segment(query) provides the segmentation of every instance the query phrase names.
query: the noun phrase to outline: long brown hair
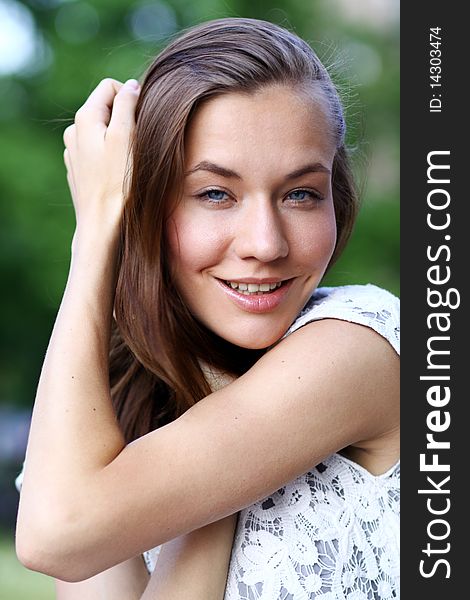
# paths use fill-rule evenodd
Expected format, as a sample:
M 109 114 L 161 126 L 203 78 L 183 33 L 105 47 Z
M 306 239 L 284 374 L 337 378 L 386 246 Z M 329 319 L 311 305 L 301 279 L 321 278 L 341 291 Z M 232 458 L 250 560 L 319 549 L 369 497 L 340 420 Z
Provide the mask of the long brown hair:
M 112 396 L 120 424 L 128 441 L 176 418 L 211 391 L 200 367 L 199 358 L 219 369 L 239 375 L 246 371 L 262 353 L 239 348 L 218 337 L 195 319 L 183 302 L 169 272 L 165 233 L 165 224 L 169 209 L 169 199 L 178 197 L 184 171 L 184 145 L 186 129 L 193 113 L 202 102 L 215 96 L 232 92 L 252 93 L 264 86 L 282 84 L 299 87 L 326 100 L 337 149 L 333 165 L 332 184 L 337 226 L 337 244 L 330 264 L 338 257 L 350 236 L 357 210 L 356 197 L 344 143 L 345 128 L 342 106 L 335 88 L 325 68 L 309 45 L 287 30 L 267 22 L 252 19 L 226 18 L 201 24 L 186 31 L 166 47 L 155 59 L 145 75 L 136 112 L 136 130 L 133 150 L 132 173 L 122 227 L 121 261 L 115 300 L 115 320 L 110 353 L 110 375 Z

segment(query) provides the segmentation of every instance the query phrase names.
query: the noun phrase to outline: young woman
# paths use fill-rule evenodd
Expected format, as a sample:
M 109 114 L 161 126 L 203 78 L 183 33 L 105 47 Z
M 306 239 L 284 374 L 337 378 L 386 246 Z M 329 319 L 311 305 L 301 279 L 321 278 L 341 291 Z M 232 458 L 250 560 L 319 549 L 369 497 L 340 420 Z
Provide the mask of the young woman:
M 324 273 L 344 249 L 356 216 L 356 202 L 344 143 L 345 127 L 340 99 L 325 69 L 309 46 L 290 32 L 268 23 L 249 19 L 222 19 L 191 28 L 168 46 L 152 63 L 142 85 L 104 80 L 77 113 L 75 124 L 65 131 L 65 161 L 76 214 L 70 273 L 39 383 L 25 465 L 17 529 L 17 552 L 25 565 L 71 583 L 57 584 L 62 598 L 89 597 L 101 585 L 96 597 L 145 598 L 311 598 L 398 598 L 398 479 L 399 475 L 398 318 L 397 298 L 373 285 L 318 288 Z M 148 586 L 141 555 L 154 575 Z

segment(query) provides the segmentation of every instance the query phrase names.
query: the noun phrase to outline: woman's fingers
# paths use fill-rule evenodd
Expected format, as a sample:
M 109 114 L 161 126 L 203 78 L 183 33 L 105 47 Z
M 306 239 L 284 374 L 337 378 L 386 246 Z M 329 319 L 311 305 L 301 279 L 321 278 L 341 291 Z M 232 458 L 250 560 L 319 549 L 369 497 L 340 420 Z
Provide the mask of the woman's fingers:
M 135 109 L 140 89 L 139 83 L 132 78 L 123 84 L 116 80 L 108 78 L 100 82 L 76 114 L 74 124 L 66 128 L 64 132 L 64 144 L 68 147 L 72 140 L 77 134 L 77 127 L 82 133 L 90 131 L 90 126 L 95 125 L 101 128 L 105 136 L 109 127 L 110 133 L 115 131 L 129 133 L 133 129 L 135 122 Z
M 69 150 L 65 147 L 63 158 L 64 156 L 64 161 L 66 168 L 66 176 L 68 185 L 71 193 L 72 199 L 75 205 L 75 185 L 72 166 L 69 154 Z
M 123 84 L 116 80 L 108 78 L 103 80 L 93 91 L 83 105 L 77 112 L 75 118 L 75 124 L 78 128 L 81 135 L 89 133 L 96 134 L 96 127 L 104 137 L 109 133 L 114 134 L 129 134 L 133 129 L 135 122 L 135 109 L 140 89 L 138 82 L 132 79 Z M 67 142 L 64 134 L 64 140 L 67 146 Z
M 111 118 L 105 135 L 123 135 L 128 136 L 133 131 L 135 124 L 135 109 L 139 95 L 140 87 L 137 81 L 130 79 L 120 89 L 114 99 L 112 110 Z
M 69 177 L 69 176 L 73 178 L 72 168 L 68 147 L 64 149 L 63 157 L 67 172 L 67 177 Z
M 69 126 L 64 130 L 63 137 L 64 144 L 66 148 L 70 147 L 70 146 L 73 142 L 74 137 L 76 133 L 76 128 L 75 124 Z
M 95 227 L 97 220 L 104 224 L 106 223 L 113 229 L 117 229 L 122 213 L 123 203 L 127 193 L 127 184 L 130 172 L 129 149 L 135 123 L 135 109 L 140 89 L 137 81 L 131 80 L 124 84 L 112 79 L 105 79 L 95 89 L 77 113 L 74 124 L 65 129 L 63 136 L 65 146 L 64 159 L 67 170 L 67 179 L 71 192 L 78 224 L 85 224 L 85 230 L 91 226 Z
M 114 100 L 116 96 L 123 84 L 115 79 L 108 78 L 101 81 L 95 89 L 91 93 L 85 102 L 75 115 L 75 123 L 80 126 L 83 122 L 84 127 L 94 124 L 101 126 L 104 134 L 109 121 Z

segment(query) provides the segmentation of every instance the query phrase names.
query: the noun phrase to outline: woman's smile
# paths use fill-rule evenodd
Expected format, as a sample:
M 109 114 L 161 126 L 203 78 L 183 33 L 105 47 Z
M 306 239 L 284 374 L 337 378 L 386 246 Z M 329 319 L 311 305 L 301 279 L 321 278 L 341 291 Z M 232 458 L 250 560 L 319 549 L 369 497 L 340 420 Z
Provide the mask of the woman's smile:
M 243 310 L 252 313 L 266 313 L 275 310 L 285 298 L 287 293 L 291 286 L 293 279 L 269 283 L 253 283 L 246 280 L 238 282 L 236 281 L 225 281 L 218 279 L 217 281 L 221 288 L 236 305 Z
M 289 87 L 276 85 L 250 94 L 232 93 L 213 98 L 200 106 L 192 119 L 185 141 L 185 179 L 183 192 L 168 220 L 167 235 L 170 252 L 170 266 L 178 291 L 194 316 L 217 335 L 236 345 L 247 348 L 266 348 L 280 339 L 294 320 L 323 276 L 333 252 L 336 240 L 336 225 L 331 186 L 331 173 L 335 147 L 323 103 Z
M 238 291 L 243 294 L 248 295 L 258 294 L 258 295 L 271 292 L 282 285 L 282 282 L 272 283 L 249 283 L 245 282 L 225 281 L 226 285 L 233 289 Z

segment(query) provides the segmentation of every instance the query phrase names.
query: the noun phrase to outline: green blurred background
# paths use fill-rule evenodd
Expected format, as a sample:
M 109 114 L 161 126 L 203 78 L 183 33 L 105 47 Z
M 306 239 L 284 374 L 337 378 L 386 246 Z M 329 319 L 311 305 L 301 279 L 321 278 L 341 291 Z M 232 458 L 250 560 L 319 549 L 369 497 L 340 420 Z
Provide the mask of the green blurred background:
M 17 498 L 12 482 L 20 467 L 38 375 L 67 274 L 70 244 L 74 221 L 62 160 L 62 131 L 93 87 L 106 75 L 122 80 L 140 76 L 146 65 L 168 37 L 180 29 L 210 19 L 228 16 L 242 16 L 266 19 L 292 29 L 309 42 L 332 71 L 344 99 L 349 129 L 347 141 L 351 147 L 363 204 L 355 233 L 348 249 L 324 282 L 329 285 L 372 282 L 399 294 L 399 0 L 146 0 L 133 2 L 128 0 L 32 0 L 26 1 L 0 0 L 0 266 L 1 274 L 0 441 L 0 600 L 53 598 L 52 582 L 19 566 L 12 553 L 12 539 Z

